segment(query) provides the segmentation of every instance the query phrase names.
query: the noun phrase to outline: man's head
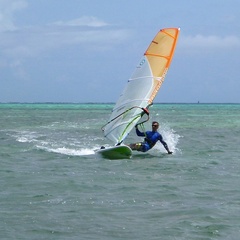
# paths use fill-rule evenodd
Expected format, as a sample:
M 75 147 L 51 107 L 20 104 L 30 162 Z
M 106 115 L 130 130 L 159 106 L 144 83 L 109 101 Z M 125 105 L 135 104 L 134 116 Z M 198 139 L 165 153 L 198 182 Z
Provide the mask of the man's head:
M 152 123 L 152 127 L 153 131 L 156 131 L 159 127 L 159 123 L 157 121 L 153 121 Z

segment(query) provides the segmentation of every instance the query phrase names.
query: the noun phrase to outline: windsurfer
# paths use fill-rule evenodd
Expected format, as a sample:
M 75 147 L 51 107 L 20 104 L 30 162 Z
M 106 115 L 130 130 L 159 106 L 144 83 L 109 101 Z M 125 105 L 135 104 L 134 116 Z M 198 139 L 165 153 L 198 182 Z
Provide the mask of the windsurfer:
M 139 131 L 138 126 L 138 125 L 135 126 L 136 130 L 136 134 L 139 136 L 145 137 L 143 142 L 130 144 L 129 147 L 133 150 L 142 151 L 140 152 L 145 152 L 151 149 L 157 142 L 159 140 L 167 151 L 169 153 L 167 154 L 172 154 L 172 153 L 169 149 L 167 144 L 163 139 L 162 135 L 157 131 L 159 127 L 159 123 L 155 121 L 153 122 L 152 123 L 152 131 L 148 131 L 144 132 Z

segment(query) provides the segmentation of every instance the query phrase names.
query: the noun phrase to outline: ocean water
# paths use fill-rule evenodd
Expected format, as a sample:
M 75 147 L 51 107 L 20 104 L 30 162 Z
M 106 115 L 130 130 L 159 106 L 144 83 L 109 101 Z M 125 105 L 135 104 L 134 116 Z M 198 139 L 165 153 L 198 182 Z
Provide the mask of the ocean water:
M 174 155 L 167 155 L 160 143 L 147 153 L 135 153 L 131 159 L 121 160 L 106 160 L 93 152 L 101 146 L 111 146 L 110 142 L 104 138 L 100 128 L 108 120 L 113 104 L 0 104 L 0 181 L 1 185 L 0 206 L 0 239 L 24 239 L 28 240 L 53 239 L 61 240 L 94 239 L 98 240 L 125 239 L 149 240 L 154 239 L 168 240 L 203 239 L 240 240 L 240 104 L 156 104 L 150 109 L 151 119 L 159 121 L 161 125 L 160 131 Z M 127 143 L 141 140 L 134 132 L 129 135 Z M 145 127 L 150 128 L 151 121 Z

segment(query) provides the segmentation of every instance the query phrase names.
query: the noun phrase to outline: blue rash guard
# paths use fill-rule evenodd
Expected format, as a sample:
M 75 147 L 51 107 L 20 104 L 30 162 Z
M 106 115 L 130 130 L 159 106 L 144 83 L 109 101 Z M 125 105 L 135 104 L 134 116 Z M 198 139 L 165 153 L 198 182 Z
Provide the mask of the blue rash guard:
M 155 131 L 152 131 L 140 132 L 137 127 L 136 129 L 136 133 L 138 136 L 145 137 L 144 142 L 141 143 L 141 149 L 140 147 L 139 151 L 145 152 L 149 150 L 155 145 L 157 141 L 160 141 L 163 145 L 166 150 L 169 151 L 167 144 L 163 139 L 161 134 L 159 132 Z

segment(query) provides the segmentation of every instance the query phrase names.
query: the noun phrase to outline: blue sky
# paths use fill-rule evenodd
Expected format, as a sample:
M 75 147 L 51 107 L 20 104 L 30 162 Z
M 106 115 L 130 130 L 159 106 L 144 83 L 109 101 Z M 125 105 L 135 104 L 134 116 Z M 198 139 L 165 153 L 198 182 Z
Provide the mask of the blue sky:
M 154 102 L 194 103 L 198 101 L 203 102 L 226 103 L 240 103 L 240 0 L 180 0 L 147 0 L 36 0 L 0 0 L 0 102 L 115 102 L 119 96 L 141 57 L 152 39 L 160 29 L 167 27 L 180 27 L 181 31 L 173 60 L 166 78 Z

